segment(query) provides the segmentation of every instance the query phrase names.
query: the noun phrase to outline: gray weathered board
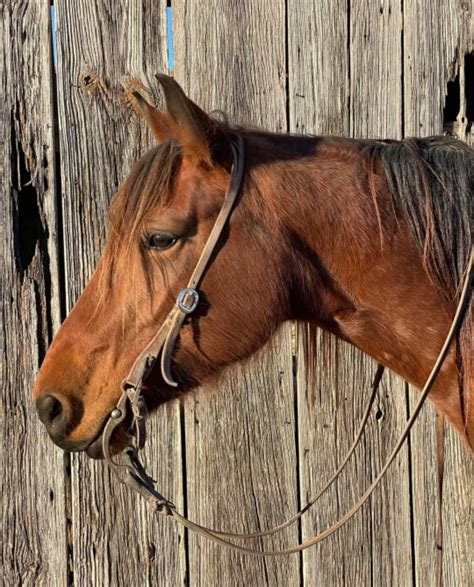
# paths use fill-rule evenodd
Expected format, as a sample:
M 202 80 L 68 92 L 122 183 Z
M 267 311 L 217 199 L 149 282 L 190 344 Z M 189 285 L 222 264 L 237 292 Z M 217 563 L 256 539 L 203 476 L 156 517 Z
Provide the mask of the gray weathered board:
M 1 450 L 2 552 L 0 579 L 5 585 L 67 584 L 67 521 L 64 510 L 66 484 L 63 469 L 64 458 L 60 451 L 51 450 L 51 442 L 37 424 L 37 419 L 31 399 L 31 390 L 35 375 L 53 332 L 60 324 L 57 231 L 57 218 L 52 98 L 53 86 L 51 60 L 49 2 L 14 2 L 10 10 L 2 9 L 0 52 L 0 86 L 2 90 L 0 138 L 1 227 L 2 253 L 2 386 L 0 411 L 2 438 Z
M 265 560 L 234 554 L 186 533 L 165 519 L 153 517 L 143 501 L 112 481 L 104 466 L 81 455 L 65 456 L 51 444 L 35 416 L 30 398 L 33 378 L 53 333 L 92 273 L 106 235 L 105 215 L 108 203 L 135 160 L 152 144 L 150 133 L 138 120 L 127 96 L 128 89 L 140 83 L 160 105 L 162 99 L 153 73 L 167 70 L 166 2 L 153 0 L 55 0 L 57 65 L 52 66 L 49 0 L 9 0 L 2 7 L 1 76 L 3 93 L 1 137 L 2 159 L 3 311 L 4 345 L 2 409 L 2 581 L 7 585 L 326 585 L 434 585 L 437 555 L 435 536 L 438 527 L 435 416 L 431 406 L 426 406 L 410 440 L 371 502 L 341 531 L 302 555 Z M 357 137 L 394 137 L 442 133 L 446 83 L 459 72 L 462 88 L 464 53 L 474 48 L 471 0 L 416 0 L 356 2 L 352 0 L 259 0 L 248 2 L 225 0 L 172 0 L 176 77 L 191 97 L 208 110 L 223 109 L 233 121 L 284 132 L 341 134 Z M 332 472 L 352 440 L 376 365 L 358 351 L 304 326 L 286 325 L 260 353 L 246 364 L 231 369 L 213 386 L 163 408 L 152 420 L 146 458 L 163 491 L 197 522 L 243 532 L 277 524 L 303 504 Z M 379 469 L 404 424 L 417 392 L 389 373 L 360 448 L 340 480 L 302 524 L 254 545 L 280 548 L 322 528 L 347 509 Z M 467 585 L 472 577 L 472 498 L 473 462 L 456 436 L 448 429 L 445 438 L 446 462 L 443 493 L 443 585 Z M 463 116 L 454 127 L 460 137 L 474 143 Z

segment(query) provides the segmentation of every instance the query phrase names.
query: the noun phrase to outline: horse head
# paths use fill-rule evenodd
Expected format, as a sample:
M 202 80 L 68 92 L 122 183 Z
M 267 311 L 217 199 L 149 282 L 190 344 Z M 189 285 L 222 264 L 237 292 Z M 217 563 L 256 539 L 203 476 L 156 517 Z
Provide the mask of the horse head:
M 187 97 L 175 80 L 160 75 L 168 111 L 158 111 L 136 93 L 135 98 L 158 143 L 133 168 L 111 203 L 109 236 L 95 272 L 50 346 L 35 383 L 34 394 L 38 413 L 54 442 L 66 450 L 87 450 L 90 455 L 100 456 L 100 436 L 105 422 L 121 393 L 121 383 L 136 357 L 162 324 L 197 263 L 223 202 L 229 180 L 232 161 L 232 143 L 238 131 L 210 117 Z M 276 210 L 262 205 L 258 195 L 265 185 L 252 180 L 252 147 L 249 143 L 246 161 L 246 174 L 235 209 L 219 240 L 211 262 L 202 279 L 199 306 L 181 330 L 172 361 L 173 375 L 179 385 L 177 390 L 165 382 L 158 369 L 154 369 L 147 378 L 144 391 L 149 410 L 196 386 L 228 364 L 248 356 L 261 346 L 282 321 L 290 317 L 289 298 L 292 276 L 288 239 Z M 114 449 L 119 451 L 127 442 L 125 426 L 114 438 Z

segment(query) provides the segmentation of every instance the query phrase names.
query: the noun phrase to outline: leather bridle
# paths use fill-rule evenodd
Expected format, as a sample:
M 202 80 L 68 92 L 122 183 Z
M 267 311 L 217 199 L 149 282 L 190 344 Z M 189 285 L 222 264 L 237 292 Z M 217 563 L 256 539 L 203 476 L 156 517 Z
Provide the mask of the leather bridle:
M 211 259 L 223 230 L 230 216 L 242 182 L 244 163 L 244 147 L 242 137 L 236 136 L 236 144 L 232 143 L 233 160 L 230 183 L 221 209 L 194 271 L 187 286 L 179 294 L 175 305 L 155 336 L 136 359 L 127 377 L 122 384 L 122 395 L 106 423 L 102 437 L 102 448 L 104 457 L 121 482 L 131 487 L 155 505 L 156 510 L 170 516 L 187 528 L 220 545 L 254 556 L 275 556 L 289 554 L 301 551 L 327 538 L 353 517 L 372 494 L 403 445 L 431 389 L 446 358 L 452 341 L 458 331 L 463 319 L 464 311 L 469 295 L 472 275 L 473 251 L 471 253 L 459 302 L 447 337 L 422 391 L 417 404 L 400 437 L 377 477 L 353 506 L 333 524 L 304 542 L 293 547 L 277 551 L 254 550 L 235 544 L 229 540 L 242 540 L 264 536 L 279 532 L 297 520 L 319 499 L 338 477 L 354 452 L 363 434 L 384 369 L 380 364 L 375 375 L 371 393 L 355 439 L 346 455 L 333 475 L 303 509 L 283 524 L 265 531 L 247 534 L 233 534 L 210 529 L 195 523 L 178 513 L 174 504 L 160 494 L 138 458 L 138 451 L 143 448 L 146 439 L 145 426 L 148 413 L 142 393 L 142 385 L 159 359 L 163 380 L 170 386 L 177 387 L 171 372 L 171 360 L 178 335 L 187 317 L 194 312 L 199 303 L 198 287 Z M 115 462 L 110 451 L 111 438 L 114 431 L 125 419 L 131 410 L 134 445 L 126 449 L 123 463 Z

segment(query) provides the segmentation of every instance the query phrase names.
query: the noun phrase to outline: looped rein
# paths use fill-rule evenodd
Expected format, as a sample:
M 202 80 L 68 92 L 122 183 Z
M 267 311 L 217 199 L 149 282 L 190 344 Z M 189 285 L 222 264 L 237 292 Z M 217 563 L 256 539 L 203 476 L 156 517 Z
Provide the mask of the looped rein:
M 235 534 L 222 532 L 196 524 L 177 512 L 175 505 L 160 493 L 138 458 L 138 453 L 144 446 L 146 439 L 146 421 L 148 414 L 144 399 L 141 394 L 142 384 L 161 355 L 160 364 L 162 376 L 168 385 L 177 387 L 171 373 L 171 360 L 177 337 L 186 319 L 199 305 L 198 287 L 224 227 L 231 214 L 242 181 L 244 164 L 244 147 L 242 138 L 238 135 L 236 145 L 232 144 L 233 160 L 230 183 L 221 209 L 194 271 L 187 286 L 179 294 L 175 305 L 155 336 L 136 359 L 127 377 L 122 384 L 122 395 L 105 426 L 102 437 L 102 446 L 104 458 L 121 482 L 132 488 L 153 504 L 158 511 L 172 517 L 188 529 L 222 546 L 254 556 L 278 556 L 299 552 L 325 539 L 350 520 L 368 499 L 382 479 L 404 443 L 431 389 L 446 358 L 452 341 L 461 325 L 471 286 L 473 258 L 472 250 L 459 302 L 447 337 L 422 391 L 419 400 L 398 441 L 377 477 L 350 509 L 333 524 L 304 542 L 293 547 L 277 551 L 254 550 L 235 544 L 229 540 L 248 539 L 272 534 L 281 531 L 302 516 L 336 480 L 354 452 L 363 433 L 383 374 L 383 368 L 380 364 L 375 375 L 371 393 L 357 434 L 351 447 L 334 474 L 329 480 L 301 511 L 279 526 L 265 531 L 248 534 Z M 110 450 L 111 438 L 114 431 L 125 419 L 129 410 L 132 415 L 132 428 L 134 432 L 134 446 L 126 449 L 122 464 L 113 460 Z

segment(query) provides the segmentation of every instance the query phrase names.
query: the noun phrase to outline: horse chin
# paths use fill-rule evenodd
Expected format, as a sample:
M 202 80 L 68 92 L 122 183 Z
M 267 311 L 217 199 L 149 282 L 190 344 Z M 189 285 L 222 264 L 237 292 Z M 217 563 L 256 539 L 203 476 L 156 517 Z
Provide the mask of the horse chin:
M 160 382 L 160 384 L 155 387 L 145 385 L 142 391 L 149 414 L 150 415 L 158 409 L 163 403 L 180 396 L 183 392 L 181 387 L 177 390 Z M 112 456 L 117 455 L 130 445 L 131 437 L 129 431 L 131 424 L 131 414 L 128 414 L 125 420 L 114 432 L 111 440 L 110 451 Z M 103 430 L 108 419 L 106 418 L 97 435 L 83 450 L 89 458 L 96 460 L 103 460 L 104 456 L 102 448 L 103 438 Z
M 113 457 L 123 451 L 126 447 L 130 445 L 130 439 L 124 430 L 116 430 L 113 435 L 110 447 L 110 453 Z M 96 439 L 91 442 L 85 450 L 85 452 L 89 458 L 96 460 L 101 460 L 105 458 L 102 449 L 103 437 L 102 432 L 96 438 Z
M 100 460 L 104 458 L 102 447 L 102 435 L 97 438 L 89 445 L 85 451 L 88 457 L 95 460 Z
M 109 448 L 110 453 L 113 457 L 123 451 L 126 447 L 130 445 L 131 438 L 127 432 L 130 428 L 131 422 L 131 414 L 127 414 L 127 416 L 120 426 L 113 431 Z M 108 414 L 101 425 L 98 429 L 96 435 L 83 450 L 89 458 L 96 460 L 100 460 L 104 459 L 104 455 L 102 447 L 103 443 L 103 435 L 106 424 L 109 420 L 110 414 Z

